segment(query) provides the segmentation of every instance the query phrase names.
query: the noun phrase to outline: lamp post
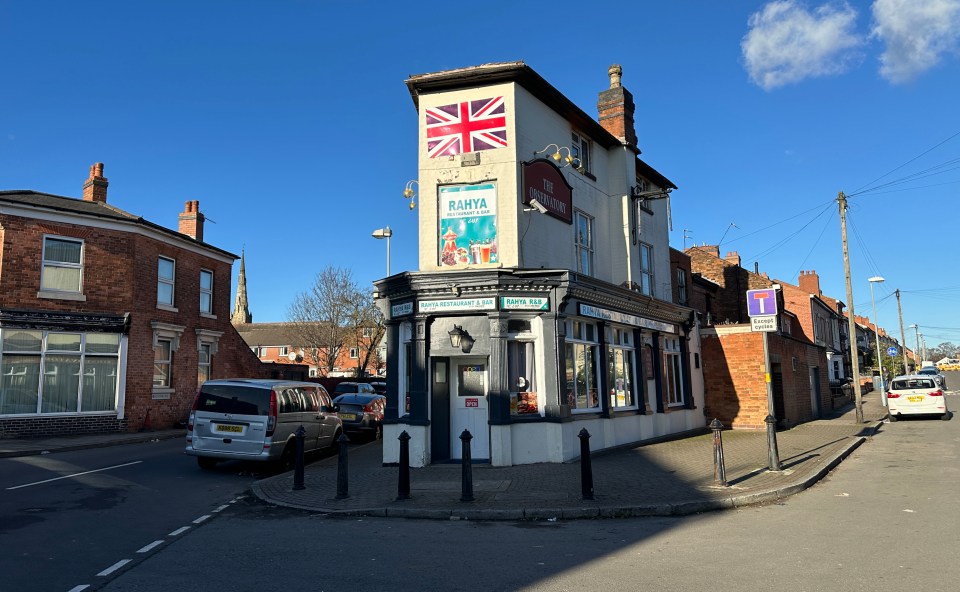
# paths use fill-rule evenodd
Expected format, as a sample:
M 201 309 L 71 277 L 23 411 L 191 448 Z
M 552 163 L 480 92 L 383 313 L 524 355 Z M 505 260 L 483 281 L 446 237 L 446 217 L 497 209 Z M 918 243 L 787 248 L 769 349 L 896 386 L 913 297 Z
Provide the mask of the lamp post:
M 871 298 L 873 309 L 876 346 L 877 352 L 877 364 L 879 368 L 881 397 L 882 406 L 887 406 L 886 394 L 884 386 L 883 370 L 879 338 L 879 327 L 877 317 L 874 295 L 874 291 L 873 287 L 875 283 L 881 283 L 885 281 L 883 277 L 875 276 L 867 279 L 870 284 Z
M 387 259 L 386 274 L 388 278 L 391 275 L 390 270 L 390 240 L 392 236 L 392 231 L 388 225 L 386 227 L 373 231 L 372 236 L 377 239 L 386 239 L 387 243 Z
M 908 327 L 915 329 L 916 338 L 915 361 L 915 373 L 919 366 L 918 367 L 919 361 L 918 357 L 920 354 L 919 350 L 920 344 L 920 340 L 919 342 L 920 337 L 919 328 L 917 324 L 913 324 Z M 906 367 L 905 370 L 906 373 Z

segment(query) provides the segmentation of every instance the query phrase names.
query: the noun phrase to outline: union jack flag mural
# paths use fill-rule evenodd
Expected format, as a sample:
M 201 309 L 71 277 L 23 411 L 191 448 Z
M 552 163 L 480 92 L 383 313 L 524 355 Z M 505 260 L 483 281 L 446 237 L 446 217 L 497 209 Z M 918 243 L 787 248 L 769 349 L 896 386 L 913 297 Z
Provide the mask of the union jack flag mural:
M 427 133 L 428 154 L 430 158 L 498 148 L 507 146 L 505 107 L 503 96 L 485 99 L 475 100 L 425 109 Z

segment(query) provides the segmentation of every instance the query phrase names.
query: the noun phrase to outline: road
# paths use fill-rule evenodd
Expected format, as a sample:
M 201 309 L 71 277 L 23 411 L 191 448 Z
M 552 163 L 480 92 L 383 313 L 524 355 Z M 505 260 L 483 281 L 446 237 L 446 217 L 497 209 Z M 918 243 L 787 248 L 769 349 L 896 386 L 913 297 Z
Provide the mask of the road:
M 960 562 L 956 561 L 960 532 L 954 501 L 960 478 L 960 421 L 910 420 L 886 425 L 819 484 L 778 504 L 678 518 L 551 522 L 457 522 L 362 518 L 333 518 L 268 507 L 245 498 L 208 522 L 154 552 L 98 589 L 116 592 L 156 592 L 176 589 L 245 591 L 299 589 L 332 591 L 515 590 L 549 592 L 580 590 L 644 589 L 685 591 L 701 589 L 747 590 L 900 592 L 905 589 L 952 592 L 960 579 Z M 960 397 L 950 395 L 947 405 L 960 410 Z
M 66 590 L 97 580 L 97 575 L 126 559 L 137 560 L 139 550 L 161 539 L 166 544 L 196 527 L 195 521 L 214 512 L 244 493 L 256 476 L 250 467 L 237 463 L 226 463 L 214 471 L 201 471 L 193 458 L 183 455 L 183 441 L 178 439 L 36 456 L 0 459 L 0 549 L 0 591 Z M 174 537 L 169 534 L 188 526 Z

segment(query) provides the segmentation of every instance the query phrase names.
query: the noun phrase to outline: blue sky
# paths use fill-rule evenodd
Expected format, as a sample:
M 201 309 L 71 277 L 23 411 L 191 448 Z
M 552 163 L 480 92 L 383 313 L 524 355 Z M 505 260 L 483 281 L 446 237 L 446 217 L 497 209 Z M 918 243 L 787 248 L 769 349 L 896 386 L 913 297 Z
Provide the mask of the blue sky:
M 197 199 L 207 218 L 206 241 L 236 253 L 245 248 L 251 309 L 257 322 L 283 321 L 296 293 L 307 290 L 317 272 L 329 265 L 350 268 L 358 284 L 384 276 L 387 246 L 369 235 L 387 224 L 393 229 L 391 271 L 416 270 L 417 219 L 400 193 L 417 172 L 417 114 L 403 81 L 410 75 L 497 61 L 523 60 L 583 109 L 595 115 L 597 93 L 608 86 L 607 66 L 622 64 L 624 84 L 635 96 L 637 133 L 643 158 L 679 186 L 672 196 L 673 247 L 716 243 L 743 256 L 743 266 L 795 284 L 800 270 L 817 270 L 825 293 L 846 301 L 836 192 L 850 194 L 850 246 L 855 313 L 873 317 L 868 276 L 885 276 L 875 293 L 880 325 L 899 337 L 895 289 L 901 289 L 905 325 L 918 324 L 929 345 L 960 340 L 960 281 L 953 275 L 960 154 L 960 43 L 960 0 L 754 1 L 622 2 L 597 7 L 581 2 L 394 3 L 357 1 L 55 2 L 0 0 L 0 55 L 4 55 L 0 112 L 0 189 L 28 189 L 79 197 L 91 163 L 104 161 L 111 204 L 173 228 L 186 200 Z

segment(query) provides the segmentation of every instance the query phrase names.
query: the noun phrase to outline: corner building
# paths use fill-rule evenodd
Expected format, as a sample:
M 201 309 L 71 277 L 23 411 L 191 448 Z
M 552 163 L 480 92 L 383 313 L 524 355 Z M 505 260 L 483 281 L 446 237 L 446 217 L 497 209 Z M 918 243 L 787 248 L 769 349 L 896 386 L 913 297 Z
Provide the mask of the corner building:
M 639 158 L 630 93 L 620 84 L 620 66 L 610 67 L 610 88 L 599 94 L 597 122 L 522 62 L 490 64 L 415 76 L 406 81 L 419 117 L 419 173 L 415 201 L 419 219 L 419 271 L 400 273 L 376 282 L 378 301 L 387 318 L 388 405 L 384 442 L 384 463 L 398 463 L 400 432 L 409 434 L 411 466 L 463 460 L 462 434 L 469 430 L 471 459 L 497 466 L 566 461 L 580 456 L 580 430 L 587 429 L 592 451 L 703 428 L 703 393 L 697 318 L 692 309 L 674 303 L 668 240 L 669 192 L 675 184 Z

